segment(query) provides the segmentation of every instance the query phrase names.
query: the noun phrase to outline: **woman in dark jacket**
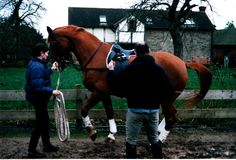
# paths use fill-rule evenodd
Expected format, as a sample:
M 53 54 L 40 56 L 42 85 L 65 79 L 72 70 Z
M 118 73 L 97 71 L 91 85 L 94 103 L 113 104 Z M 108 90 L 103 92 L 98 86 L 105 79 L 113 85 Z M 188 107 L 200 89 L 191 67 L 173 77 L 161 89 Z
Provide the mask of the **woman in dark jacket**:
M 47 108 L 48 102 L 51 96 L 52 95 L 56 96 L 60 94 L 58 90 L 53 90 L 51 87 L 51 81 L 50 77 L 54 69 L 56 69 L 58 65 L 55 61 L 51 69 L 46 66 L 47 62 L 46 62 L 48 55 L 48 47 L 44 44 L 40 43 L 35 46 L 33 53 L 33 57 L 30 61 L 27 66 L 26 75 L 26 83 L 25 87 L 26 99 L 34 106 L 35 110 L 36 123 L 33 131 L 32 132 L 29 144 L 28 153 L 28 158 L 42 158 L 46 157 L 46 155 L 36 150 L 37 146 L 40 136 L 41 136 L 43 144 L 43 152 L 53 152 L 58 150 L 58 147 L 54 146 L 50 143 L 49 130 L 49 119 L 48 112 Z

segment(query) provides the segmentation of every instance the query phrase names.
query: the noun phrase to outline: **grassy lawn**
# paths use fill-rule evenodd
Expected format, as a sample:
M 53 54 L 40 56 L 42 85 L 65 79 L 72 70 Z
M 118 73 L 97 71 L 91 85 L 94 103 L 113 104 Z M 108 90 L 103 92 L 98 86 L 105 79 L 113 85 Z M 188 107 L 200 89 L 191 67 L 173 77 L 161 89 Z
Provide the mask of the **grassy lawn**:
M 0 68 L 0 90 L 22 90 L 24 89 L 25 79 L 25 68 Z M 210 89 L 232 90 L 236 90 L 236 70 L 235 70 L 228 68 L 210 67 L 210 69 L 213 75 L 213 81 Z M 82 81 L 82 75 L 80 71 L 78 71 L 72 67 L 67 67 L 61 74 L 60 89 L 74 89 L 76 84 L 81 84 L 82 88 L 84 88 Z M 186 89 L 199 89 L 199 81 L 197 75 L 197 74 L 194 70 L 188 69 L 188 78 Z M 57 81 L 58 75 L 58 74 L 59 73 L 55 72 L 52 75 L 52 85 L 55 89 Z
M 22 90 L 24 89 L 25 81 L 25 73 L 26 69 L 24 68 L 0 68 L 0 90 Z M 71 89 L 75 88 L 75 85 L 78 84 L 82 84 L 82 79 L 81 72 L 79 72 L 75 69 L 72 67 L 68 67 L 61 73 L 61 77 L 60 88 L 63 89 Z M 56 86 L 58 75 L 59 77 L 58 72 L 54 72 L 52 75 L 52 87 L 55 88 Z
M 25 82 L 25 68 L 0 68 L 0 90 L 23 90 Z M 213 89 L 230 90 L 236 90 L 236 71 L 228 68 L 220 68 L 211 66 L 210 69 L 213 74 L 213 81 L 210 89 L 215 90 Z M 75 85 L 80 84 L 83 89 L 84 87 L 82 81 L 82 77 L 81 73 L 72 67 L 67 67 L 61 74 L 60 89 L 71 89 L 75 88 Z M 227 101 L 223 101 L 216 100 L 212 101 L 203 101 L 196 107 L 201 108 L 213 108 L 218 106 L 221 107 L 234 107 L 236 103 L 235 100 Z M 24 101 L 25 102 L 0 102 L 0 109 L 32 109 L 32 107 L 29 103 Z M 196 72 L 193 70 L 188 70 L 189 79 L 187 83 L 186 89 L 199 89 L 199 81 Z M 115 109 L 127 108 L 127 105 L 125 99 L 120 100 L 113 100 L 113 104 Z M 55 89 L 57 81 L 58 74 L 56 71 L 52 76 L 52 85 Z M 66 108 L 75 108 L 75 102 L 71 101 L 66 101 Z M 179 100 L 180 101 L 176 101 L 175 106 L 180 109 L 183 103 Z M 101 102 L 94 108 L 103 108 Z M 52 102 L 48 107 L 53 108 Z

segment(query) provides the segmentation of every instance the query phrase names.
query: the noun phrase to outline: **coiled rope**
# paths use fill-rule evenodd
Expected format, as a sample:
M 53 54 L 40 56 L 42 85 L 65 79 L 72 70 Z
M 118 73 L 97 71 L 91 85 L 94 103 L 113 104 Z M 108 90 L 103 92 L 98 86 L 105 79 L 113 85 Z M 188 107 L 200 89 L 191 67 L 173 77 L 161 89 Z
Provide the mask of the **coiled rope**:
M 67 141 L 70 137 L 70 133 L 69 124 L 66 112 L 65 105 L 64 96 L 62 92 L 60 90 L 59 92 L 60 94 L 58 96 L 54 97 L 54 109 L 55 121 L 58 134 L 58 136 L 59 140 L 63 142 Z M 57 70 L 59 75 L 58 76 L 56 90 L 58 90 L 60 83 L 60 74 L 59 70 Z

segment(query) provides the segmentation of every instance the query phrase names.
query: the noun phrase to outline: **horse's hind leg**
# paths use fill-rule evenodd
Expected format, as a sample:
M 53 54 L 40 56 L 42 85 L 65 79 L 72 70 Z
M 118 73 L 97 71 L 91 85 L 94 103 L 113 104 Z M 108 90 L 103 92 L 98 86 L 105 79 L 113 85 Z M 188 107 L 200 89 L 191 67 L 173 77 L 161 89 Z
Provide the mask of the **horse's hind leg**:
M 81 113 L 83 121 L 84 124 L 88 133 L 88 134 L 92 140 L 93 141 L 95 141 L 97 136 L 97 134 L 96 130 L 93 129 L 93 126 L 88 115 L 89 110 L 98 103 L 101 99 L 101 97 L 100 97 L 95 93 L 97 92 L 92 92 L 92 93 L 86 102 L 82 107 L 81 109 Z
M 110 132 L 106 140 L 106 142 L 110 143 L 114 143 L 115 142 L 115 138 L 114 135 L 117 131 L 116 122 L 115 124 L 114 115 L 114 111 L 112 105 L 112 103 L 110 95 L 106 95 L 108 96 L 104 96 L 102 100 L 106 113 L 107 117 L 109 122 Z

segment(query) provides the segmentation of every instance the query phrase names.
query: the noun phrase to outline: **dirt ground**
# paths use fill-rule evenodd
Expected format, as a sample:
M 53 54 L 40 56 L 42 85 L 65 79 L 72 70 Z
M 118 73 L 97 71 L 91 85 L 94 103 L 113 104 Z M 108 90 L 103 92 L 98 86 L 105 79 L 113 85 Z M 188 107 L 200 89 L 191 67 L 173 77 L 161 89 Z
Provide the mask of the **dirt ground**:
M 236 158 L 236 123 L 232 123 L 226 129 L 225 127 L 221 128 L 203 125 L 182 124 L 175 127 L 170 134 L 166 142 L 163 146 L 163 155 L 165 159 L 176 159 L 215 158 L 220 158 L 224 159 L 229 158 Z M 108 144 L 104 142 L 106 135 L 99 136 L 95 142 L 93 142 L 87 137 L 72 137 L 69 141 L 65 142 L 60 142 L 56 136 L 51 138 L 52 143 L 60 147 L 59 151 L 55 153 L 47 153 L 47 158 L 62 159 L 83 159 L 87 158 L 92 159 L 94 158 L 99 159 L 118 159 L 125 158 L 125 136 L 124 132 L 116 134 L 116 142 L 113 144 Z M 27 158 L 27 149 L 28 145 L 29 137 L 18 138 L 9 138 L 2 136 L 0 138 L 0 159 L 21 159 Z M 138 158 L 152 158 L 149 146 L 144 132 L 140 136 L 137 150 Z M 42 150 L 41 140 L 38 147 L 39 150 Z

